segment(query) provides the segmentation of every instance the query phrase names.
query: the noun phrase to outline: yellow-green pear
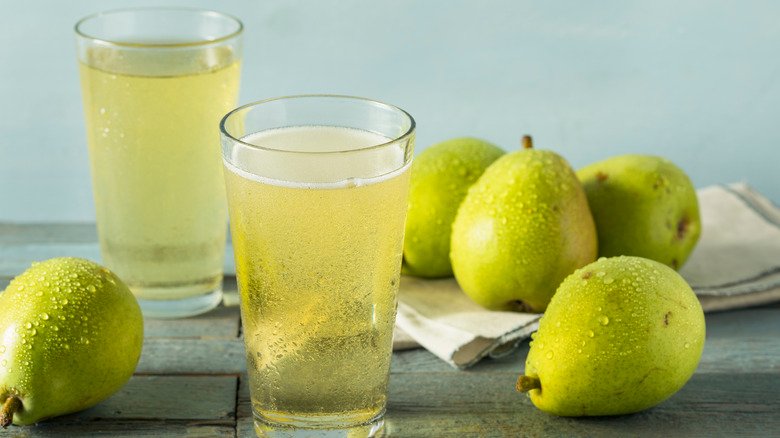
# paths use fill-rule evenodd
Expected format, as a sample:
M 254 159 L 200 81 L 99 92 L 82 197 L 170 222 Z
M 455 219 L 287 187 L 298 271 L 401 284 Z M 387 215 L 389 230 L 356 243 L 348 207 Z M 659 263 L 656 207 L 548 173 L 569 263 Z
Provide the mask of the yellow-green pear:
M 469 190 L 460 207 L 453 226 L 451 245 L 451 260 L 455 276 L 463 291 L 477 303 L 489 309 L 498 310 L 521 310 L 544 311 L 560 282 L 574 270 L 595 260 L 597 252 L 597 240 L 593 221 L 583 189 L 570 165 L 555 152 L 532 149 L 530 137 L 526 137 L 523 150 L 505 155 L 493 163 Z
M 504 154 L 503 150 L 492 144 L 479 139 L 466 137 L 449 140 L 432 146 L 421 153 L 412 164 L 408 212 L 406 223 L 403 258 L 404 273 L 422 277 L 445 277 L 453 275 L 449 257 L 451 228 L 458 208 L 468 189 L 480 176 L 490 164 Z
M 631 255 L 649 258 L 665 264 L 675 269 L 681 268 L 697 243 L 701 230 L 697 196 L 694 187 L 687 175 L 669 160 L 654 156 L 630 154 L 613 157 L 587 166 L 577 172 L 584 186 L 597 228 L 599 243 L 599 256 Z
M 657 405 L 682 388 L 697 368 L 705 342 L 705 320 L 699 301 L 683 278 L 666 265 L 645 258 L 622 256 L 601 259 L 576 271 L 561 284 L 541 320 L 538 331 L 533 335 L 525 366 L 525 374 L 518 379 L 517 390 L 528 392 L 534 405 L 543 411 L 562 416 L 596 416 L 634 413 Z
M 85 409 L 103 400 L 121 388 L 132 375 L 141 353 L 143 337 L 143 320 L 137 301 L 128 289 L 113 273 L 93 262 L 76 258 L 57 258 L 36 264 L 12 280 L 0 297 L 0 389 L 0 424 L 4 427 L 10 424 L 27 425 L 49 418 Z

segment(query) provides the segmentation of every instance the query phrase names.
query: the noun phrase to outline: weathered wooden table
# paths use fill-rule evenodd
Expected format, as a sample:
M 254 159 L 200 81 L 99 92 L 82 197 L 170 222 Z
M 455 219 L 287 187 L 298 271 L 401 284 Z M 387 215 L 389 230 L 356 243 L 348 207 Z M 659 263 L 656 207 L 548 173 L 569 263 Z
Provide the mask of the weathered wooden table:
M 656 408 L 634 415 L 609 418 L 559 418 L 537 411 L 526 396 L 516 393 L 513 386 L 528 350 L 527 341 L 514 355 L 498 360 L 486 360 L 467 371 L 457 371 L 423 349 L 393 353 L 386 435 L 399 437 L 488 436 L 780 436 L 780 305 L 707 315 L 707 340 L 702 360 L 694 377 L 681 391 Z M 245 372 L 245 363 L 238 308 L 222 306 L 209 314 L 182 320 L 147 320 L 145 325 L 146 339 L 136 374 L 120 392 L 92 409 L 29 427 L 9 427 L 1 436 L 104 436 L 121 437 L 156 436 L 254 436 Z M 0 224 L 0 267 L 11 265 L 13 254 L 26 257 L 35 252 L 48 255 L 57 251 L 82 252 L 95 241 L 92 226 L 24 226 Z M 10 280 L 8 273 L 0 274 L 0 289 Z M 228 278 L 227 290 L 235 284 Z

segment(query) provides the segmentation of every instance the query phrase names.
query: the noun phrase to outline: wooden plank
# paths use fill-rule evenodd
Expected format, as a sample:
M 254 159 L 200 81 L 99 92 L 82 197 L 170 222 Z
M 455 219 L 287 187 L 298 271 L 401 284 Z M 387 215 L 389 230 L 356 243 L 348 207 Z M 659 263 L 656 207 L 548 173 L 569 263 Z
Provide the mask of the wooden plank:
M 523 342 L 516 351 L 507 356 L 497 359 L 486 358 L 467 370 L 461 371 L 451 366 L 431 353 L 424 349 L 419 349 L 400 351 L 394 352 L 391 364 L 391 373 L 441 372 L 445 373 L 507 371 L 522 370 L 522 364 L 528 351 L 528 342 Z
M 707 333 L 708 340 L 712 338 L 754 338 L 759 337 L 776 339 L 780 331 L 780 303 L 763 307 L 719 312 L 706 315 Z
M 253 412 L 251 406 L 251 401 L 249 391 L 248 378 L 246 374 L 242 374 L 239 378 L 239 387 L 237 397 L 237 405 L 236 410 L 237 414 L 236 427 L 236 437 L 254 438 L 255 437 Z
M 142 355 L 136 370 L 136 374 L 238 374 L 245 371 L 246 367 L 243 340 L 238 338 L 232 339 L 191 339 L 169 338 L 147 338 L 144 342 Z
M 239 417 L 236 423 L 236 427 L 235 431 L 236 437 L 245 438 L 256 438 L 256 434 L 254 428 L 254 419 L 250 414 L 249 416 Z
M 780 343 L 774 338 L 763 337 L 720 338 L 707 339 L 701 361 L 696 373 L 732 373 L 736 374 L 749 373 L 771 373 L 780 371 Z
M 250 397 L 249 384 L 247 372 L 243 372 L 239 377 L 239 381 L 238 394 L 237 392 L 239 402 L 245 401 L 249 401 Z
M 452 373 L 434 373 L 430 374 L 403 374 L 391 376 L 390 400 L 387 418 L 389 434 L 400 436 L 539 436 L 547 435 L 566 436 L 624 436 L 630 431 L 631 435 L 650 436 L 677 436 L 684 435 L 711 436 L 745 436 L 768 435 L 780 429 L 780 381 L 775 374 L 749 374 L 743 375 L 709 374 L 695 376 L 683 390 L 654 409 L 629 416 L 588 418 L 561 418 L 545 414 L 535 408 L 527 397 L 514 392 L 514 374 Z
M 96 261 L 100 261 L 100 251 L 97 243 L 26 243 L 24 244 L 6 245 L 0 244 L 0 276 L 10 279 L 19 274 L 31 266 L 32 262 L 46 260 L 51 258 L 68 256 L 73 257 L 77 257 Z
M 224 437 L 235 437 L 235 428 L 230 424 L 218 425 L 207 422 L 143 421 L 89 421 L 74 423 L 61 423 L 49 421 L 34 426 L 22 427 L 12 426 L 1 435 L 24 438 L 51 437 L 77 437 L 81 436 L 123 438 L 148 437 L 172 438 L 176 437 L 199 438 Z
M 526 406 L 532 406 L 527 396 L 516 392 L 514 386 L 517 376 L 513 373 L 496 373 L 490 374 L 476 373 L 391 374 L 389 399 L 391 411 L 472 412 L 501 412 L 514 413 Z M 684 411 L 714 414 L 762 412 L 780 414 L 780 381 L 775 374 L 756 373 L 752 374 L 707 374 L 695 375 L 679 393 L 653 410 L 660 411 Z M 780 416 L 776 421 L 780 424 Z
M 137 376 L 132 377 L 128 384 L 110 398 L 90 409 L 56 419 L 57 423 L 67 423 L 100 420 L 202 420 L 220 424 L 233 424 L 235 417 L 237 382 L 237 376 Z
M 74 244 L 97 243 L 97 235 L 96 228 L 94 223 L 8 223 L 0 222 L 0 246 L 9 245 L 23 245 L 43 243 L 44 244 Z
M 68 256 L 80 257 L 97 261 L 101 259 L 95 223 L 12 223 L 0 222 L 0 287 L 4 288 L 10 278 L 24 271 L 34 261 L 39 261 L 55 257 Z M 235 267 L 233 261 L 232 249 L 228 237 L 228 244 L 225 249 L 225 272 L 235 274 Z
M 240 315 L 237 307 L 227 307 L 221 306 L 205 314 L 183 319 L 144 319 L 145 338 L 193 338 L 216 339 L 220 338 L 235 339 L 239 336 Z
M 545 414 L 534 407 L 527 396 L 514 391 L 515 373 L 490 374 L 461 372 L 457 373 L 415 373 L 391 375 L 388 413 L 386 418 L 388 435 L 409 437 L 472 436 L 625 436 L 628 431 L 634 436 L 755 436 L 768 435 L 780 429 L 780 383 L 775 374 L 749 374 L 739 375 L 713 374 L 697 375 L 677 394 L 657 407 L 638 414 L 617 417 L 563 418 Z M 250 438 L 254 436 L 248 393 L 244 388 L 239 393 L 237 436 Z
M 123 389 L 97 406 L 81 412 L 49 420 L 33 427 L 13 427 L 9 430 L 12 436 L 69 436 L 85 434 L 100 436 L 232 436 L 235 432 L 235 396 L 237 389 L 237 378 L 233 376 L 134 376 Z
M 643 437 L 774 437 L 780 424 L 771 414 L 756 414 L 734 413 L 711 420 L 695 413 L 680 413 L 652 412 L 623 417 L 607 418 L 602 417 L 586 418 L 560 418 L 551 416 L 531 408 L 513 413 L 440 412 L 431 415 L 409 412 L 390 412 L 386 419 L 386 432 L 389 437 L 429 438 L 450 437 L 518 437 L 604 437 L 608 438 Z M 237 435 L 248 438 L 252 435 Z

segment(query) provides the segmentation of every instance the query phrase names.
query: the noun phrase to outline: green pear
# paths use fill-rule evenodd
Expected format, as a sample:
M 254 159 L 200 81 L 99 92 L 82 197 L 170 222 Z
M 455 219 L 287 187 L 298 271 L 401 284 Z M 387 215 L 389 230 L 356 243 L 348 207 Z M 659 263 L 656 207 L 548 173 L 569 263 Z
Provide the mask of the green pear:
M 622 155 L 589 165 L 579 170 L 578 175 L 584 186 L 597 228 L 600 256 L 633 255 L 652 259 L 678 270 L 682 266 L 697 243 L 701 230 L 698 202 L 695 190 L 688 176 L 668 159 L 644 155 Z
M 404 253 L 404 273 L 422 277 L 444 277 L 452 275 L 452 267 L 449 259 L 451 227 L 459 206 L 465 196 L 468 189 L 480 176 L 489 165 L 504 154 L 503 150 L 492 144 L 476 138 L 456 138 L 433 146 L 422 152 L 412 164 L 408 211 L 405 232 Z
M 0 424 L 5 427 L 12 422 L 17 425 L 28 425 L 44 419 L 85 409 L 105 399 L 123 386 L 131 376 L 140 356 L 143 338 L 143 320 L 137 301 L 125 285 L 110 271 L 90 261 L 74 258 L 58 258 L 35 264 L 12 281 L 0 296 L 0 371 Z
M 623 256 L 602 259 L 578 270 L 565 279 L 554 296 L 534 335 L 525 365 L 525 374 L 518 379 L 517 389 L 529 393 L 532 403 L 542 411 L 563 416 L 595 416 L 633 413 L 655 406 L 682 388 L 695 371 L 701 356 L 705 339 L 705 320 L 699 301 L 683 278 L 666 265 L 645 258 Z
M 597 252 L 597 240 L 593 221 L 584 192 L 574 172 L 565 160 L 554 152 L 532 149 L 530 137 L 526 137 L 524 150 L 505 155 L 492 164 L 469 190 L 460 207 L 453 226 L 451 246 L 451 259 L 455 276 L 463 291 L 477 303 L 489 309 L 544 311 L 560 282 L 574 270 L 595 260 Z

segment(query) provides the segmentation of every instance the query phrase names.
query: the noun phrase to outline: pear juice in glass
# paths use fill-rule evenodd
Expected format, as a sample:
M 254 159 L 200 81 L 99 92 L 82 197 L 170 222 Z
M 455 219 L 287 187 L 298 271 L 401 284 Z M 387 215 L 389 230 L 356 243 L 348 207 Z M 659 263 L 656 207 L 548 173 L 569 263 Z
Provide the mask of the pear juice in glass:
M 385 407 L 400 270 L 407 196 L 415 126 L 410 116 L 396 107 L 364 99 L 336 96 L 298 96 L 265 101 L 239 108 L 226 116 L 222 123 L 223 151 L 231 224 L 241 302 L 252 401 L 258 434 L 282 428 L 355 430 L 358 435 L 371 435 L 381 428 Z
M 216 12 L 187 9 L 146 8 L 111 11 L 87 17 L 77 24 L 78 53 L 98 231 L 103 262 L 125 281 L 139 300 L 146 316 L 185 316 L 209 310 L 220 302 L 226 229 L 226 204 L 219 152 L 219 137 L 214 128 L 225 113 L 235 105 L 239 86 L 241 23 L 233 18 Z

